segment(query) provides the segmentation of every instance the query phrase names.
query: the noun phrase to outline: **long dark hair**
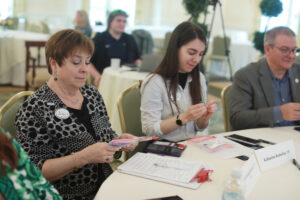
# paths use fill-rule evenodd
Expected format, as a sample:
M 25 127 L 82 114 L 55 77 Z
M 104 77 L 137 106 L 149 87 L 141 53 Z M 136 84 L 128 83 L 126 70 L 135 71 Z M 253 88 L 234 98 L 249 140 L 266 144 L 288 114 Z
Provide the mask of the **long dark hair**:
M 178 88 L 178 79 L 179 63 L 178 52 L 180 47 L 195 39 L 199 39 L 201 41 L 206 45 L 206 36 L 204 31 L 198 26 L 191 22 L 183 22 L 176 27 L 171 36 L 168 45 L 166 52 L 161 62 L 157 68 L 153 72 L 153 74 L 157 74 L 161 75 L 164 80 L 166 86 L 168 91 L 168 95 L 170 104 L 171 106 L 171 101 L 171 96 L 173 96 L 173 101 L 177 108 L 178 112 L 179 112 L 177 103 L 176 92 Z M 199 69 L 199 63 L 190 73 L 192 77 L 192 81 L 191 81 L 189 86 L 192 102 L 192 104 L 198 104 L 202 99 L 200 82 Z M 169 89 L 167 86 L 166 81 L 169 79 L 170 83 Z M 174 113 L 172 106 L 171 107 L 173 115 Z
M 10 167 L 12 172 L 15 169 L 18 161 L 18 158 L 16 150 L 12 144 L 12 143 L 8 137 L 2 132 L 1 127 L 0 130 L 0 175 L 2 175 L 6 174 L 7 170 L 7 163 Z

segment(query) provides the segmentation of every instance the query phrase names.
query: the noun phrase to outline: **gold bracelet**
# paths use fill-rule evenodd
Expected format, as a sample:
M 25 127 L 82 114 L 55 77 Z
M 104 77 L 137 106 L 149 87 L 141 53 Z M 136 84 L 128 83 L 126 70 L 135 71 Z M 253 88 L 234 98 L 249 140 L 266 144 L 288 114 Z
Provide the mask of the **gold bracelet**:
M 73 170 L 79 169 L 77 168 L 81 168 L 77 166 L 77 158 L 76 153 L 72 152 L 71 155 L 73 155 L 74 159 L 75 167 L 74 166 Z

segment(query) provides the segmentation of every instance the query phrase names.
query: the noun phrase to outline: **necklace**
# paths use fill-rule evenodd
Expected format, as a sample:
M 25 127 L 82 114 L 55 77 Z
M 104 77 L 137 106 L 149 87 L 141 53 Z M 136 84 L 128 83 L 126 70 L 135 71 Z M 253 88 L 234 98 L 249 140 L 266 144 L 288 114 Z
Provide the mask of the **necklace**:
M 60 89 L 58 89 L 60 88 L 56 86 L 51 84 L 48 84 L 48 85 L 56 94 L 61 100 L 64 100 L 73 104 L 78 104 L 80 100 L 80 98 L 78 97 L 74 100 L 69 99 L 71 98 L 66 98 L 59 94 L 60 93 L 62 93 Z
M 73 104 L 78 104 L 79 102 L 79 98 L 75 99 L 76 100 L 67 99 L 61 96 L 58 96 L 64 100 L 71 102 Z

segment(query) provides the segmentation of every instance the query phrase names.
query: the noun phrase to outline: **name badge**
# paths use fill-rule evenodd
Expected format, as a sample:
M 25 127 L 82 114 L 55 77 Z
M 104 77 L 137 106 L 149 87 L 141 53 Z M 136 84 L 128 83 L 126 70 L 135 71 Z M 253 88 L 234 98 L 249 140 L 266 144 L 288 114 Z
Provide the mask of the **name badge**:
M 295 158 L 295 151 L 294 144 L 292 140 L 291 140 L 284 142 L 261 149 L 255 151 L 256 156 L 261 170 L 264 171 L 268 170 L 286 163 Z
M 70 117 L 70 114 L 68 110 L 63 108 L 60 108 L 55 111 L 55 116 L 60 119 L 66 119 Z

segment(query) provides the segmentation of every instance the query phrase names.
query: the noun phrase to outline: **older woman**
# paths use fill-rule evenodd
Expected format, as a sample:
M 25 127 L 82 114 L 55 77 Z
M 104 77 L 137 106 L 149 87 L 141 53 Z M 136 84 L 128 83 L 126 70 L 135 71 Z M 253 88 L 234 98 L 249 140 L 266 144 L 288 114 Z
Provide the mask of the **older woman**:
M 155 135 L 171 141 L 178 141 L 187 139 L 195 136 L 197 132 L 206 128 L 212 115 L 217 109 L 216 104 L 212 101 L 206 102 L 206 93 L 207 89 L 204 75 L 199 70 L 199 64 L 205 51 L 206 43 L 206 37 L 204 31 L 196 25 L 190 22 L 183 22 L 176 27 L 172 34 L 164 57 L 162 61 L 153 73 L 144 80 L 141 90 L 142 97 L 141 100 L 141 112 L 143 132 L 149 135 Z
M 108 145 L 108 142 L 117 137 L 116 133 L 112 130 L 103 100 L 97 89 L 95 87 L 85 84 L 87 75 L 89 70 L 90 58 L 93 53 L 93 46 L 92 41 L 76 30 L 69 29 L 58 32 L 51 37 L 46 45 L 46 56 L 48 67 L 51 77 L 48 82 L 40 88 L 24 102 L 16 117 L 17 135 L 19 142 L 45 177 L 53 183 L 64 199 L 92 199 L 95 195 L 100 186 L 105 179 L 112 171 L 109 165 L 119 148 Z M 121 149 L 126 151 L 133 150 L 136 145 L 132 145 Z M 128 134 L 124 134 L 119 138 L 134 138 L 134 136 Z

